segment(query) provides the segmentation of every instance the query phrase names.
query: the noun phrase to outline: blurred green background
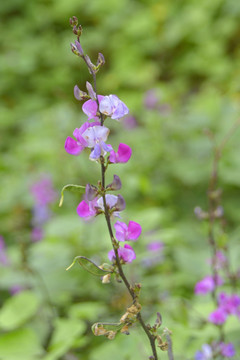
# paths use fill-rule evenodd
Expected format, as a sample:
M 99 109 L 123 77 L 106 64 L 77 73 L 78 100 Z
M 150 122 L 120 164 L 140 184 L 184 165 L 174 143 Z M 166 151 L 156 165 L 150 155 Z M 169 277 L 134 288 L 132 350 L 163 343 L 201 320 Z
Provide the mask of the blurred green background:
M 212 160 L 212 145 L 205 133 L 208 128 L 220 142 L 239 117 L 240 103 L 240 60 L 239 37 L 240 2 L 235 0 L 120 0 L 9 0 L 0 2 L 0 38 L 1 44 L 0 67 L 1 125 L 0 194 L 0 235 L 5 239 L 7 263 L 1 265 L 0 360 L 46 360 L 147 359 L 150 353 L 147 339 L 138 327 L 133 328 L 130 336 L 120 335 L 113 341 L 91 335 L 91 324 L 98 321 L 118 321 L 130 301 L 123 286 L 114 282 L 106 286 L 76 265 L 70 272 L 64 271 L 76 255 L 85 255 L 99 263 L 106 262 L 110 244 L 104 219 L 100 217 L 90 224 L 84 224 L 75 212 L 81 197 L 66 193 L 63 208 L 58 208 L 58 198 L 51 204 L 52 216 L 43 226 L 44 235 L 41 241 L 32 243 L 32 236 L 34 199 L 30 191 L 31 186 L 47 174 L 51 178 L 59 199 L 61 188 L 68 183 L 84 184 L 97 182 L 100 172 L 99 165 L 89 162 L 87 153 L 75 158 L 64 151 L 64 140 L 86 120 L 79 102 L 72 96 L 75 83 L 84 91 L 86 81 L 91 79 L 84 63 L 71 53 L 70 44 L 74 39 L 68 19 L 75 14 L 83 26 L 82 47 L 95 63 L 98 51 L 104 54 L 106 63 L 98 75 L 98 89 L 100 94 L 117 94 L 130 108 L 130 116 L 119 124 L 109 120 L 110 141 L 116 149 L 119 141 L 130 145 L 133 151 L 131 161 L 124 165 L 111 165 L 106 180 L 111 183 L 113 174 L 119 174 L 123 184 L 121 192 L 128 204 L 123 216 L 124 221 L 134 220 L 140 222 L 144 233 L 134 246 L 138 257 L 126 270 L 131 280 L 143 284 L 141 299 L 145 321 L 153 322 L 157 311 L 162 312 L 163 324 L 173 331 L 173 341 L 176 360 L 193 359 L 196 351 L 202 344 L 215 339 L 218 333 L 214 326 L 201 323 L 213 309 L 210 297 L 198 298 L 194 295 L 194 284 L 211 271 L 206 260 L 210 255 L 207 240 L 207 225 L 196 221 L 193 210 L 196 206 L 207 207 L 206 195 Z M 228 221 L 226 229 L 231 246 L 230 255 L 233 270 L 239 266 L 239 199 L 240 177 L 239 130 L 226 145 L 220 164 L 220 185 L 224 192 L 223 204 Z M 227 339 L 239 348 L 239 321 L 230 318 L 226 327 Z M 161 255 L 150 252 L 146 246 L 154 240 L 165 243 Z M 12 297 L 11 289 L 17 285 L 22 291 Z M 167 359 L 166 353 L 160 353 L 161 359 Z

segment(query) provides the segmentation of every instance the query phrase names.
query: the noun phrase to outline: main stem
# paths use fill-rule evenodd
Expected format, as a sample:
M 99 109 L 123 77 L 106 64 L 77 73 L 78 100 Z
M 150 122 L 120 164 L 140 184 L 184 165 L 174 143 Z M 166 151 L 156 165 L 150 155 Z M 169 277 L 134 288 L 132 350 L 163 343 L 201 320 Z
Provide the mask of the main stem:
M 105 217 L 110 237 L 114 251 L 115 255 L 116 263 L 118 270 L 118 272 L 128 291 L 131 296 L 134 304 L 136 302 L 137 298 L 135 293 L 125 275 L 118 255 L 118 251 L 117 242 L 114 237 L 112 228 L 111 223 L 109 211 L 107 206 L 105 192 L 106 192 L 105 183 L 105 173 L 106 169 L 104 159 L 103 157 L 100 158 L 101 164 L 101 186 Z M 158 360 L 158 358 L 155 343 L 155 336 L 151 334 L 144 322 L 142 318 L 140 311 L 137 315 L 137 318 L 141 326 L 148 337 L 152 350 L 154 360 Z M 83 60 L 84 60 L 93 78 L 94 88 L 96 95 L 96 100 L 99 112 L 99 104 L 97 92 L 96 81 L 96 74 L 92 68 L 91 68 L 86 60 L 85 56 L 83 56 Z M 100 112 L 101 126 L 103 126 L 104 118 Z

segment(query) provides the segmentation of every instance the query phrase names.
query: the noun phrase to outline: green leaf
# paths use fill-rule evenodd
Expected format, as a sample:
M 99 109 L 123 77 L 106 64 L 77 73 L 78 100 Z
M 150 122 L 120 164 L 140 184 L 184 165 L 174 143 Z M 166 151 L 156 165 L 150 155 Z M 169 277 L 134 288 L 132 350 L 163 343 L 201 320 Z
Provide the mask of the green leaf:
M 39 302 L 34 293 L 28 291 L 24 291 L 8 299 L 3 306 L 0 312 L 0 328 L 4 330 L 11 330 L 16 328 L 23 324 L 31 318 L 36 312 L 38 308 Z
M 1 348 L 0 359 L 3 360 L 33 360 L 35 357 L 38 358 L 43 354 L 43 350 L 39 343 L 39 338 L 31 329 L 23 328 L 6 333 L 1 335 L 0 340 L 0 350 Z
M 81 266 L 90 273 L 96 276 L 103 276 L 107 274 L 113 272 L 109 270 L 104 270 L 102 269 L 89 259 L 83 256 L 79 256 L 75 257 L 72 263 L 66 270 L 68 270 L 74 265 L 77 260 Z
M 71 192 L 77 193 L 79 194 L 83 194 L 85 191 L 85 186 L 71 184 L 67 184 L 69 185 L 66 185 L 62 188 L 60 201 L 59 203 L 59 207 L 61 207 L 63 203 L 64 197 L 64 191 L 67 190 Z
M 68 350 L 72 348 L 76 339 L 77 339 L 82 335 L 85 330 L 86 326 L 84 322 L 77 319 L 65 319 L 61 318 L 56 320 L 55 329 L 51 343 L 48 350 L 49 354 L 42 360 L 57 360 L 63 356 Z

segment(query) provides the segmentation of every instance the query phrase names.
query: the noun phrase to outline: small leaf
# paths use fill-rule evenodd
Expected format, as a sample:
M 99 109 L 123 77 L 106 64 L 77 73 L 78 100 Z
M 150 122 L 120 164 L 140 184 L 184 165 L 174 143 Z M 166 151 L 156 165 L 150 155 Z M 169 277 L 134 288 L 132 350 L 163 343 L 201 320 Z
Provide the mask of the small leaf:
M 92 274 L 96 276 L 103 276 L 112 272 L 109 270 L 104 270 L 102 269 L 89 259 L 83 256 L 79 256 L 75 257 L 72 263 L 66 270 L 68 270 L 74 265 L 77 260 L 81 266 L 86 270 Z
M 59 203 L 59 207 L 61 207 L 63 203 L 64 197 L 64 191 L 67 190 L 75 193 L 82 194 L 85 192 L 85 186 L 71 184 L 67 184 L 69 185 L 66 185 L 62 188 L 60 201 Z

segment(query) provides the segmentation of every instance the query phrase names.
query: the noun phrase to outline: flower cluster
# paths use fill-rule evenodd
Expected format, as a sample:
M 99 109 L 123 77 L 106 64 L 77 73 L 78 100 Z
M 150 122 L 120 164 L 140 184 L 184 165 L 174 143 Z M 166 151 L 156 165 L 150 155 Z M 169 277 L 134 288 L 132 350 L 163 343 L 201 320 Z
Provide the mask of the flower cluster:
M 213 343 L 212 346 L 205 344 L 202 347 L 202 349 L 197 351 L 195 355 L 195 360 L 210 360 L 215 358 L 219 355 L 225 358 L 230 358 L 234 356 L 235 355 L 235 351 L 234 347 L 232 343 L 225 343 L 222 342 L 218 343 Z
M 43 175 L 40 180 L 36 182 L 32 185 L 30 190 L 34 200 L 33 214 L 32 223 L 33 227 L 32 232 L 32 241 L 37 242 L 35 241 L 40 241 L 43 237 L 43 225 L 48 221 L 52 214 L 49 205 L 54 202 L 57 196 L 56 192 L 53 188 L 52 181 L 50 177 L 46 175 Z

